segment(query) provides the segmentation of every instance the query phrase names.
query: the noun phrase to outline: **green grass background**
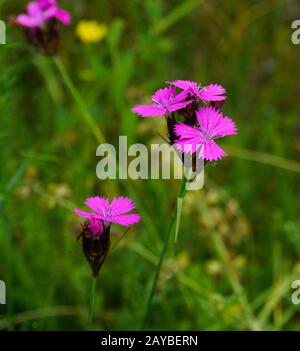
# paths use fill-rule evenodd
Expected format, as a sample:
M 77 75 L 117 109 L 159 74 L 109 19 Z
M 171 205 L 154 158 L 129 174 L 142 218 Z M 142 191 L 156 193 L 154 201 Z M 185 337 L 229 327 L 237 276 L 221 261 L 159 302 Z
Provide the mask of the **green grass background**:
M 148 144 L 162 141 L 157 133 L 167 134 L 161 119 L 139 119 L 129 110 L 135 103 L 148 101 L 153 91 L 161 87 L 163 82 L 178 79 L 198 80 L 204 84 L 219 83 L 226 87 L 229 96 L 223 111 L 237 122 L 239 134 L 222 140 L 221 144 L 230 156 L 207 168 L 204 189 L 186 194 L 178 242 L 175 252 L 171 242 L 159 279 L 147 326 L 148 329 L 203 330 L 238 330 L 243 329 L 296 330 L 300 328 L 300 307 L 291 303 L 292 281 L 300 278 L 300 221 L 299 217 L 300 163 L 299 83 L 300 69 L 300 47 L 291 43 L 291 21 L 300 18 L 300 4 L 295 0 L 236 1 L 204 0 L 117 0 L 85 1 L 77 0 L 60 2 L 73 13 L 73 25 L 61 29 L 61 44 L 59 54 L 91 114 L 109 142 L 118 146 L 118 135 L 128 135 L 129 143 L 140 142 Z M 0 329 L 31 330 L 77 330 L 85 327 L 90 279 L 90 271 L 76 239 L 80 221 L 72 211 L 74 206 L 81 207 L 86 197 L 97 194 L 111 197 L 121 195 L 133 197 L 143 218 L 141 223 L 134 226 L 109 255 L 98 279 L 95 314 L 92 329 L 131 330 L 140 328 L 147 298 L 162 245 L 164 233 L 175 202 L 179 182 L 175 180 L 101 181 L 96 177 L 96 165 L 99 160 L 95 154 L 98 143 L 65 85 L 53 59 L 37 53 L 28 47 L 21 31 L 17 27 L 7 26 L 7 44 L 0 46 L 0 278 L 7 284 L 7 305 L 0 305 Z M 76 36 L 74 27 L 82 19 L 92 19 L 106 23 L 109 29 L 107 37 L 99 44 L 83 45 Z M 0 5 L 0 18 L 6 20 L 8 15 L 22 12 L 27 1 L 1 0 Z M 123 228 L 114 225 L 113 233 L 122 234 Z

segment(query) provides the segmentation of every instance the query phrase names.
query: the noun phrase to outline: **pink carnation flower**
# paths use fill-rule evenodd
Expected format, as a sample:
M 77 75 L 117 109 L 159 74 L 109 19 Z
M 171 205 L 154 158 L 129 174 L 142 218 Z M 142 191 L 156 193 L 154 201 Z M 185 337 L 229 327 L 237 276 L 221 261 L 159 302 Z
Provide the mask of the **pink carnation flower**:
M 228 117 L 224 117 L 221 112 L 218 111 L 211 107 L 201 107 L 196 113 L 197 119 L 200 127 L 194 127 L 181 123 L 176 124 L 174 130 L 177 136 L 179 136 L 179 140 L 176 141 L 176 145 L 179 151 L 184 152 L 189 152 L 193 153 L 199 150 L 198 158 L 203 158 L 208 161 L 217 160 L 227 155 L 217 144 L 214 140 L 225 136 L 237 134 L 237 130 L 234 122 Z
M 182 89 L 186 92 L 192 96 L 196 97 L 201 100 L 209 102 L 212 101 L 222 101 L 226 99 L 226 96 L 224 96 L 225 92 L 226 92 L 224 88 L 220 85 L 216 84 L 211 84 L 205 87 L 203 87 L 199 84 L 196 82 L 194 82 L 186 80 L 175 80 L 177 81 L 170 82 L 170 84 L 178 88 Z
M 93 234 L 96 231 L 100 228 L 100 223 L 103 222 L 105 224 L 116 223 L 124 226 L 128 226 L 135 223 L 139 222 L 141 218 L 139 214 L 127 214 L 136 207 L 134 203 L 128 198 L 124 197 L 118 197 L 113 199 L 111 204 L 108 199 L 103 197 L 96 196 L 87 199 L 85 203 L 93 212 L 87 212 L 77 209 L 74 210 L 77 215 L 81 217 L 87 218 L 89 221 L 88 225 Z
M 176 95 L 176 89 L 172 87 L 167 88 L 159 89 L 152 97 L 153 104 L 147 105 L 138 105 L 132 108 L 132 111 L 143 117 L 167 116 L 170 113 L 185 107 L 194 100 L 182 101 L 187 98 L 188 93 L 184 91 Z
M 68 11 L 65 10 L 58 7 L 56 0 L 39 0 L 37 1 L 31 1 L 27 6 L 27 13 L 17 16 L 17 22 L 22 26 L 28 28 L 39 28 L 43 27 L 45 23 L 51 19 L 55 18 L 65 25 L 69 25 L 71 22 L 71 17 Z

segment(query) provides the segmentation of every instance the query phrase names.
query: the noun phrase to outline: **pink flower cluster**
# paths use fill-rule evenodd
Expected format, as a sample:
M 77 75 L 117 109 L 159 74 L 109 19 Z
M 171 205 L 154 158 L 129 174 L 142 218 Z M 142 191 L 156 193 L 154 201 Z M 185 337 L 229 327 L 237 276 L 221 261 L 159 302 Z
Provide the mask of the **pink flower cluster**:
M 170 143 L 175 144 L 178 150 L 183 153 L 186 152 L 198 153 L 198 157 L 205 159 L 207 161 L 217 160 L 227 155 L 217 144 L 214 140 L 229 135 L 237 134 L 237 130 L 235 124 L 232 119 L 223 115 L 220 110 L 215 106 L 221 106 L 226 99 L 225 90 L 221 85 L 215 84 L 211 84 L 207 86 L 203 86 L 195 82 L 184 80 L 177 80 L 169 83 L 168 87 L 158 90 L 152 97 L 152 103 L 147 105 L 138 105 L 132 108 L 132 111 L 142 117 L 149 117 L 162 116 L 166 117 L 169 131 Z M 178 94 L 176 88 L 182 89 Z
M 35 0 L 37 1 L 32 1 L 28 3 L 27 8 L 27 12 L 23 14 L 18 15 L 16 21 L 22 26 L 26 28 L 42 28 L 49 20 L 54 19 L 59 21 L 65 25 L 69 25 L 71 22 L 71 16 L 69 12 L 59 7 L 56 0 Z

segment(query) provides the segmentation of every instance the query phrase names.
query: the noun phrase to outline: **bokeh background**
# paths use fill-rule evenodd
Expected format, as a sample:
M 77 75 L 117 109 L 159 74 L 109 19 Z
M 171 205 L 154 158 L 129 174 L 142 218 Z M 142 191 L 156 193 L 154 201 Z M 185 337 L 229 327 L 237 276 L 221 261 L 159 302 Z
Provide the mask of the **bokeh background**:
M 300 18 L 300 3 L 295 0 L 236 1 L 206 0 L 106 0 L 96 1 L 66 0 L 59 3 L 72 13 L 73 21 L 70 27 L 61 28 L 61 43 L 58 55 L 91 114 L 107 140 L 118 146 L 118 135 L 128 135 L 129 143 L 142 142 L 148 144 L 163 141 L 158 134 L 166 135 L 163 119 L 140 119 L 129 110 L 134 104 L 148 101 L 153 91 L 161 87 L 165 81 L 180 79 L 196 80 L 204 84 L 219 83 L 226 87 L 229 96 L 223 111 L 237 122 L 239 134 L 225 139 L 221 143 L 230 156 L 206 168 L 205 189 L 188 193 L 185 200 L 178 243 L 175 250 L 171 241 L 162 270 L 147 324 L 148 329 L 200 330 L 298 330 L 300 326 L 300 306 L 291 303 L 291 283 L 300 277 L 300 157 L 299 83 L 300 69 L 300 47 L 291 43 L 291 22 Z M 0 278 L 7 284 L 7 305 L 0 305 L 0 330 L 79 330 L 85 328 L 90 280 L 90 270 L 82 254 L 80 244 L 75 238 L 80 229 L 80 220 L 72 213 L 75 206 L 83 208 L 84 198 L 97 194 L 111 197 L 121 195 L 133 197 L 144 220 L 118 241 L 124 229 L 114 225 L 113 248 L 101 271 L 97 287 L 95 317 L 91 329 L 132 330 L 140 328 L 168 220 L 175 204 L 179 184 L 177 180 L 101 181 L 95 176 L 98 159 L 95 154 L 98 141 L 65 83 L 54 58 L 37 52 L 28 46 L 20 28 L 7 25 L 7 44 L 0 46 L 0 150 L 1 159 L 0 182 Z M 92 19 L 107 26 L 108 32 L 102 40 L 88 44 L 77 36 L 76 27 L 83 19 Z M 23 12 L 27 1 L 2 0 L 0 18 L 6 21 L 10 15 Z

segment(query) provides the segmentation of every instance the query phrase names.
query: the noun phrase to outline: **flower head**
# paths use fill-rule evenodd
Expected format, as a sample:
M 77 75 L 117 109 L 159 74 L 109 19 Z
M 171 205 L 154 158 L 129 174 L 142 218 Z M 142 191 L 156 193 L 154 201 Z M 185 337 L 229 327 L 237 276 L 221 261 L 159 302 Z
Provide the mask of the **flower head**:
M 107 256 L 110 246 L 110 233 L 111 223 L 115 223 L 127 226 L 140 221 L 140 215 L 136 214 L 128 214 L 131 210 L 135 208 L 135 204 L 128 198 L 124 197 L 118 197 L 113 199 L 111 204 L 107 198 L 97 196 L 86 199 L 85 203 L 93 212 L 87 212 L 76 209 L 74 211 L 78 216 L 86 218 L 87 222 L 82 226 L 82 230 L 78 238 L 82 238 L 82 250 L 87 260 L 91 267 L 94 277 L 98 276 L 99 271 Z
M 225 93 L 225 89 L 220 85 L 216 84 L 211 84 L 207 86 L 203 87 L 201 84 L 187 80 L 176 80 L 172 82 L 169 83 L 172 85 L 178 88 L 182 89 L 190 95 L 206 102 L 215 101 L 222 101 L 226 99 Z
M 140 221 L 140 215 L 136 214 L 127 214 L 136 207 L 134 203 L 128 198 L 124 197 L 118 197 L 113 199 L 111 204 L 108 199 L 100 196 L 96 196 L 86 199 L 85 203 L 93 212 L 87 212 L 76 209 L 74 211 L 78 216 L 86 218 L 90 220 L 93 219 L 101 220 L 105 224 L 116 223 L 124 226 L 128 226 L 132 224 L 136 223 Z
M 16 17 L 17 23 L 26 28 L 42 28 L 48 21 L 52 19 L 56 19 L 65 25 L 69 25 L 71 22 L 71 17 L 68 11 L 58 7 L 56 0 L 39 0 L 35 1 L 28 2 L 27 8 L 27 12 Z
M 107 31 L 107 27 L 105 24 L 101 24 L 96 21 L 83 20 L 78 23 L 78 24 L 76 28 L 76 33 L 79 38 L 82 42 L 87 44 L 91 43 L 95 43 L 100 41 L 106 36 L 108 29 Z
M 183 101 L 187 98 L 188 93 L 184 91 L 176 95 L 176 89 L 173 87 L 168 87 L 166 88 L 160 89 L 156 91 L 152 98 L 153 103 L 149 105 L 138 105 L 132 108 L 132 111 L 143 117 L 167 116 L 170 113 L 181 109 L 190 104 L 194 100 Z
M 211 107 L 203 107 L 196 111 L 197 120 L 200 125 L 197 127 L 189 126 L 183 123 L 176 124 L 174 129 L 176 134 L 179 138 L 175 143 L 180 152 L 188 152 L 195 153 L 199 148 L 199 158 L 203 158 L 208 161 L 217 160 L 227 155 L 217 144 L 214 140 L 229 135 L 237 134 L 237 130 L 234 122 L 228 117 L 224 117 L 221 112 L 218 111 Z

